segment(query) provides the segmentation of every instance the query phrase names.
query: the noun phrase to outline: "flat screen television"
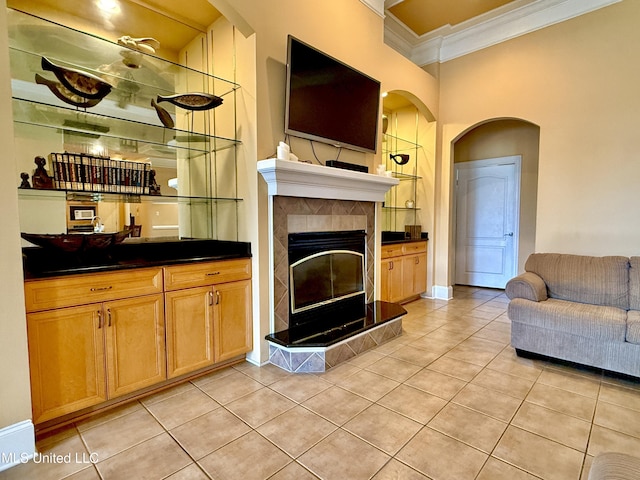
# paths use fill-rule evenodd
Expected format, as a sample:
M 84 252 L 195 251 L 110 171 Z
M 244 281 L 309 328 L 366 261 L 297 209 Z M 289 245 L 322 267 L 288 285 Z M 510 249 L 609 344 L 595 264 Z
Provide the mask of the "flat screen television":
M 292 36 L 288 36 L 286 100 L 285 132 L 291 135 L 360 151 L 376 153 L 377 141 L 380 95 L 380 82 L 301 41 Z

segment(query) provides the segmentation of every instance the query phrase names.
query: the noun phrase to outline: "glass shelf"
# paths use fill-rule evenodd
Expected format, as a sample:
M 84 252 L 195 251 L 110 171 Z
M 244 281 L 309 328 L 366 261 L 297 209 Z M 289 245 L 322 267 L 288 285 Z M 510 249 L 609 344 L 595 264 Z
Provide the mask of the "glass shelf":
M 223 203 L 237 203 L 243 200 L 239 198 L 229 198 L 175 195 L 161 195 L 139 194 L 117 193 L 103 193 L 53 189 L 49 190 L 39 189 L 18 189 L 19 198 L 24 199 L 58 200 L 96 202 L 135 203 L 151 202 L 156 203 L 168 203 L 191 204 L 200 203 L 207 204 L 220 202 Z
M 225 149 L 240 144 L 237 140 L 193 133 L 188 131 L 169 129 L 144 123 L 101 115 L 78 109 L 51 105 L 18 98 L 13 98 L 14 123 L 37 127 L 50 128 L 81 137 L 93 139 L 99 138 L 111 154 L 129 155 L 133 153 L 150 156 L 175 158 L 177 150 L 181 149 L 204 154 Z M 73 153 L 90 153 L 81 151 Z

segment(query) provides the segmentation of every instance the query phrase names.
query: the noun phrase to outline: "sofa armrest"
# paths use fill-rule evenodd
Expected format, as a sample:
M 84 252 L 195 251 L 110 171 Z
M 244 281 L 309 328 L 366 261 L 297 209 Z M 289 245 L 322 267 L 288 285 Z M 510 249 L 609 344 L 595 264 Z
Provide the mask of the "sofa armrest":
M 588 478 L 590 480 L 617 480 L 626 479 L 631 480 L 639 478 L 640 474 L 640 458 L 634 457 L 623 453 L 605 452 L 597 455 L 594 459 L 591 466 Z
M 547 300 L 547 290 L 546 285 L 541 277 L 532 272 L 526 272 L 515 277 L 508 281 L 505 288 L 505 292 L 509 299 L 522 298 L 533 301 L 538 302 Z

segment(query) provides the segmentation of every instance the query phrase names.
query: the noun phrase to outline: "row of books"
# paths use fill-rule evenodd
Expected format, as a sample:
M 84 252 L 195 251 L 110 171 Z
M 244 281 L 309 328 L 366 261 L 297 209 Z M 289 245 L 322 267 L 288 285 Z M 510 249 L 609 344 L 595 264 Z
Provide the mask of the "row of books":
M 95 156 L 65 152 L 49 154 L 49 160 L 53 174 L 55 188 L 69 190 L 96 192 L 141 194 L 149 194 L 151 163 L 112 159 L 108 157 Z

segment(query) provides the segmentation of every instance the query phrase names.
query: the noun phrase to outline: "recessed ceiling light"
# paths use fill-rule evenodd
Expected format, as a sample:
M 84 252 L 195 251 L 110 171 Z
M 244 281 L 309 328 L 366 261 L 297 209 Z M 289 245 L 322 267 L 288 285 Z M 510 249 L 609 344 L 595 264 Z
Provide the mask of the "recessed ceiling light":
M 97 0 L 97 7 L 106 12 L 113 12 L 117 10 L 119 10 L 119 4 L 117 0 Z

